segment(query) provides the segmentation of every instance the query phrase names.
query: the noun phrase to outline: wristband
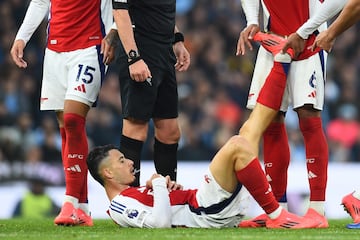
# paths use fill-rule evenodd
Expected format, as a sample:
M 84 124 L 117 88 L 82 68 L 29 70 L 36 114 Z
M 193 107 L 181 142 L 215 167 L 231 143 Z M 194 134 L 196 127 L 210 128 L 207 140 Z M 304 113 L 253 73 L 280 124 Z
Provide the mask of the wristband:
M 142 60 L 142 57 L 140 56 L 138 56 L 134 58 L 129 61 L 128 64 L 129 66 L 135 63 L 140 60 Z
M 176 32 L 174 35 L 174 39 L 173 44 L 174 44 L 181 41 L 182 42 L 184 42 L 184 35 L 180 32 Z

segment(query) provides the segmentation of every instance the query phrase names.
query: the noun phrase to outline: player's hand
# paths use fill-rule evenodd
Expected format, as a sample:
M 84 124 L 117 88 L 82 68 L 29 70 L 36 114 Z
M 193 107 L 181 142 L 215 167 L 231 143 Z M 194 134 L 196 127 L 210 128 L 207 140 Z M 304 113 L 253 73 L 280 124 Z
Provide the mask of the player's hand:
M 247 27 L 240 33 L 239 38 L 237 43 L 237 47 L 236 54 L 237 56 L 241 55 L 245 55 L 246 51 L 246 47 L 248 47 L 252 52 L 253 48 L 252 43 L 251 41 L 253 37 L 260 29 L 258 25 L 252 24 Z
M 117 31 L 113 29 L 111 29 L 109 33 L 105 36 L 101 43 L 101 52 L 103 55 L 103 63 L 109 65 L 115 58 L 115 52 L 116 48 L 118 45 L 119 37 Z
M 334 38 L 329 34 L 327 30 L 324 31 L 319 33 L 316 38 L 314 42 L 310 48 L 313 51 L 318 47 L 323 49 L 328 52 L 332 52 L 331 51 L 335 42 L 336 38 Z
M 169 192 L 171 192 L 173 190 L 182 190 L 183 188 L 183 186 L 182 185 L 177 183 L 176 181 L 173 181 L 169 178 L 171 177 L 167 175 L 165 178 L 166 178 L 167 182 L 167 187 Z
M 162 175 L 156 173 L 152 175 L 149 180 L 146 181 L 146 187 L 147 189 L 151 189 L 153 188 L 152 183 L 152 181 L 153 179 L 163 177 Z
M 23 40 L 19 39 L 17 40 L 15 40 L 13 44 L 11 49 L 10 54 L 12 58 L 12 59 L 17 66 L 21 68 L 25 68 L 27 67 L 27 63 L 23 58 L 23 52 L 25 47 L 25 43 Z
M 178 42 L 173 45 L 174 52 L 177 59 L 177 61 L 175 65 L 175 69 L 180 72 L 185 71 L 187 70 L 190 64 L 190 55 L 185 46 L 184 47 L 184 43 L 180 41 L 181 42 Z
M 152 78 L 151 72 L 150 71 L 146 63 L 145 63 L 142 59 L 130 65 L 129 66 L 130 77 L 135 81 L 138 82 L 142 82 L 147 81 Z
M 294 54 L 295 58 L 295 60 L 302 51 L 303 53 L 303 51 L 305 47 L 306 40 L 302 39 L 297 33 L 291 33 L 286 40 L 286 42 L 282 49 L 282 53 L 286 53 L 286 51 L 290 48 L 292 48 L 294 50 Z

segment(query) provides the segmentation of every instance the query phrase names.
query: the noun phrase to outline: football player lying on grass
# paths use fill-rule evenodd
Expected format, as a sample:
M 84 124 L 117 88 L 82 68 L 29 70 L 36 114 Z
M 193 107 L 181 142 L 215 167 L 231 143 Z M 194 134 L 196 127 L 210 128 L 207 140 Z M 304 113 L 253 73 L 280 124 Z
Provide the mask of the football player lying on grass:
M 258 159 L 245 138 L 239 135 L 230 138 L 214 157 L 209 165 L 208 169 L 199 181 L 199 188 L 184 190 L 181 185 L 171 181 L 169 177 L 165 177 L 158 174 L 153 174 L 144 187 L 131 187 L 130 184 L 135 180 L 133 162 L 127 158 L 113 145 L 98 146 L 91 150 L 87 159 L 89 170 L 94 179 L 104 187 L 110 203 L 108 214 L 113 221 L 122 227 L 159 228 L 166 228 L 179 226 L 184 227 L 211 228 L 236 227 L 245 215 L 249 205 L 249 199 L 250 193 L 271 219 L 266 222 L 266 228 L 316 228 L 320 223 L 313 219 L 306 219 L 288 212 L 279 205 L 275 198 L 267 181 Z

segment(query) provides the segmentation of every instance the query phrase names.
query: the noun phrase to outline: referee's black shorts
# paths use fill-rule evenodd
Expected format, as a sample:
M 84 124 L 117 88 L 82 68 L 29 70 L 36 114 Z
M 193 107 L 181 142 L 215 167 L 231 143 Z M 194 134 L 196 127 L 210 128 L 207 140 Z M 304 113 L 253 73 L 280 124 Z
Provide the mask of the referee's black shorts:
M 170 119 L 178 117 L 178 96 L 175 69 L 176 58 L 171 45 L 165 45 L 151 44 L 147 45 L 138 43 L 139 51 L 141 56 L 150 69 L 152 76 L 151 81 L 140 82 L 136 82 L 130 78 L 127 57 L 124 52 L 119 57 L 120 68 L 119 71 L 119 77 L 123 117 L 126 118 L 133 118 L 139 120 L 148 121 L 152 118 Z

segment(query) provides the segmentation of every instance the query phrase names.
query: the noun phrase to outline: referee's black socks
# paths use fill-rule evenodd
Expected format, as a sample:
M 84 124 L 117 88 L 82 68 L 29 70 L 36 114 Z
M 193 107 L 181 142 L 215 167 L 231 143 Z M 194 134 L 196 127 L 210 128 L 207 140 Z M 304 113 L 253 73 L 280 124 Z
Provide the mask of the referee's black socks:
M 125 157 L 133 161 L 134 163 L 134 168 L 138 170 L 140 170 L 140 166 L 141 154 L 143 145 L 143 141 L 141 141 L 127 137 L 123 135 L 121 135 L 120 144 L 120 151 L 123 153 Z M 135 175 L 136 179 L 135 180 L 131 186 L 135 186 L 136 187 L 140 185 L 140 171 L 138 171 Z
M 154 148 L 154 162 L 155 168 L 158 174 L 160 174 L 164 176 L 169 175 L 171 179 L 171 180 L 176 181 L 177 171 L 177 155 L 178 143 L 172 144 L 165 144 L 161 142 L 157 139 L 155 137 Z

